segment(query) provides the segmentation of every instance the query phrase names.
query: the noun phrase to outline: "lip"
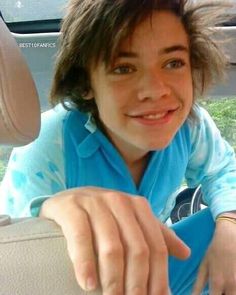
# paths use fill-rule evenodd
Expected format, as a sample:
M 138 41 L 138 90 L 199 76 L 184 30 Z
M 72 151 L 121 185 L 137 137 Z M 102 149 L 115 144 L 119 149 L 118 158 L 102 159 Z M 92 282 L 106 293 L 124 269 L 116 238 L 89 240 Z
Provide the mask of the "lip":
M 149 110 L 135 111 L 132 112 L 132 111 L 128 113 L 128 116 L 133 117 L 139 117 L 144 116 L 153 115 L 169 112 L 177 110 L 180 107 L 176 106 L 178 107 L 174 107 L 159 109 L 161 108 L 156 109 L 156 110 L 152 108 L 152 109 Z
M 129 117 L 137 122 L 142 125 L 151 126 L 155 126 L 167 124 L 170 122 L 174 114 L 178 109 L 179 108 L 174 108 L 172 109 L 165 110 L 159 111 L 161 110 L 155 111 L 146 111 L 138 113 L 130 114 L 128 115 Z M 150 116 L 149 118 L 147 117 Z

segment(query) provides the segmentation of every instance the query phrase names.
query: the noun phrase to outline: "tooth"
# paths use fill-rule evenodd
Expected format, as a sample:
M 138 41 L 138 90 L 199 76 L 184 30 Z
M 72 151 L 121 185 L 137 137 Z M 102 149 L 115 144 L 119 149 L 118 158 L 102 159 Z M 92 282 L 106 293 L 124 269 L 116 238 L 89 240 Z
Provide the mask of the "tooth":
M 158 119 L 164 117 L 166 115 L 166 111 L 165 113 L 157 114 L 155 114 L 143 116 L 145 119 Z

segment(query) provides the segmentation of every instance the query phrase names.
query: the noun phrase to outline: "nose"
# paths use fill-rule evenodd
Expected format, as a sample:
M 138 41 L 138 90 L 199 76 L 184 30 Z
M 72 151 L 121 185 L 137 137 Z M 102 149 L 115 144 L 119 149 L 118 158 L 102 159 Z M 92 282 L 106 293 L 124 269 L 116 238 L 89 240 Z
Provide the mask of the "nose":
M 138 94 L 138 99 L 141 101 L 149 99 L 154 100 L 156 100 L 166 96 L 169 96 L 171 92 L 171 89 L 166 80 L 161 73 L 155 72 L 157 71 L 151 71 L 153 72 L 145 73 L 140 79 L 140 86 Z

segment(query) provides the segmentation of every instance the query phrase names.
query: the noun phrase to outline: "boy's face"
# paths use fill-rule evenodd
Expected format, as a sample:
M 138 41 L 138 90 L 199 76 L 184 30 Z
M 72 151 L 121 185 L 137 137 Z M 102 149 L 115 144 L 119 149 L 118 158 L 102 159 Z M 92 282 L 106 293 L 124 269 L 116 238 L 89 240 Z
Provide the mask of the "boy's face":
M 121 43 L 117 56 L 112 64 L 107 69 L 104 63 L 100 63 L 90 71 L 92 91 L 95 98 L 99 113 L 99 117 L 111 140 L 121 153 L 128 161 L 142 156 L 152 150 L 165 148 L 170 142 L 189 114 L 193 100 L 192 80 L 189 51 L 188 37 L 180 20 L 169 11 L 155 12 L 136 27 L 132 36 Z

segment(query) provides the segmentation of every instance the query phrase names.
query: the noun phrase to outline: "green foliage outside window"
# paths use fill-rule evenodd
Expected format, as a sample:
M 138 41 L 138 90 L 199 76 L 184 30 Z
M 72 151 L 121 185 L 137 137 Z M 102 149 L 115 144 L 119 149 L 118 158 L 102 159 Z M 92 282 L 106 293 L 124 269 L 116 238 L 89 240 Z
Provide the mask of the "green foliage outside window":
M 217 126 L 221 132 L 222 136 L 232 145 L 236 153 L 236 98 L 225 98 L 223 99 L 211 99 L 205 100 L 200 103 L 211 115 Z
M 0 181 L 1 181 L 4 175 L 7 164 L 12 148 L 12 147 L 5 146 L 1 146 L 0 149 Z

